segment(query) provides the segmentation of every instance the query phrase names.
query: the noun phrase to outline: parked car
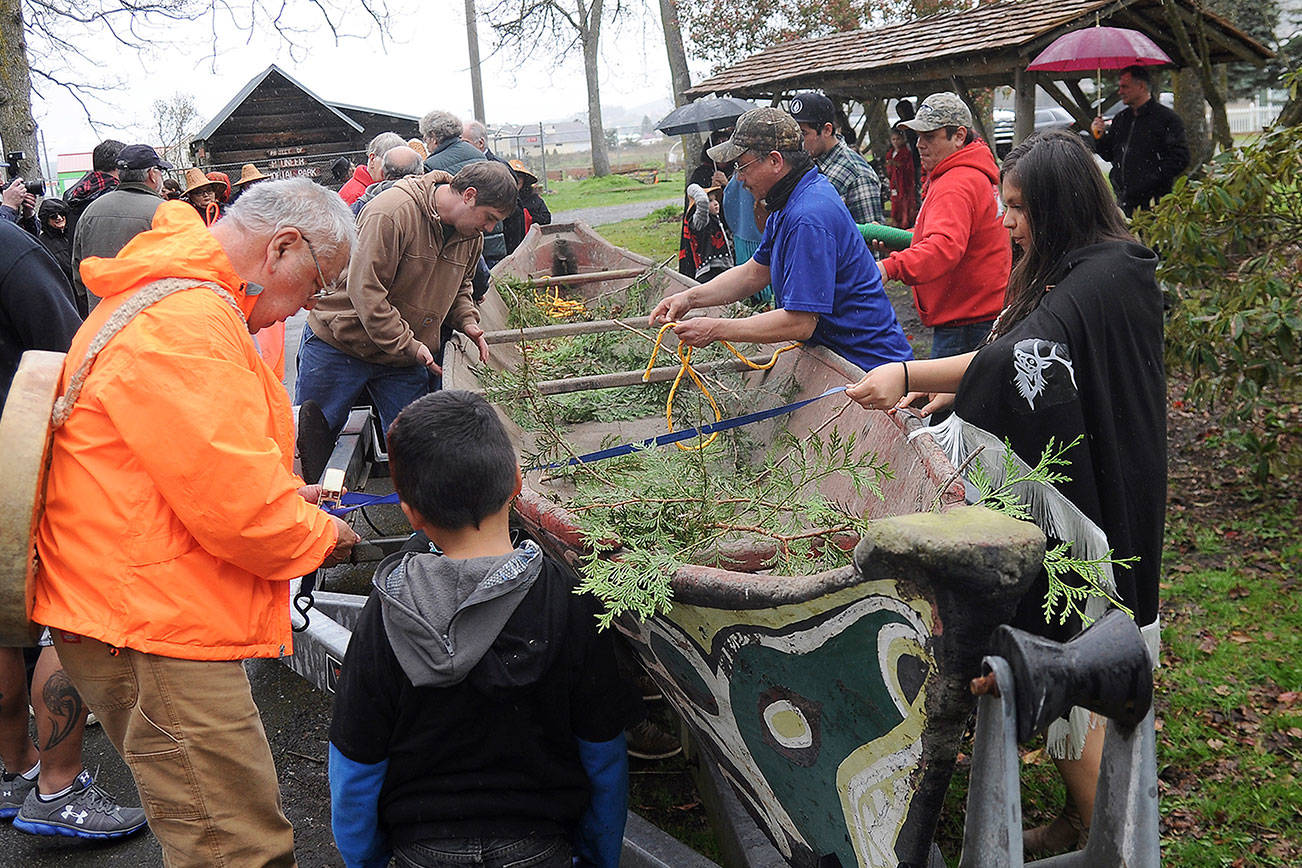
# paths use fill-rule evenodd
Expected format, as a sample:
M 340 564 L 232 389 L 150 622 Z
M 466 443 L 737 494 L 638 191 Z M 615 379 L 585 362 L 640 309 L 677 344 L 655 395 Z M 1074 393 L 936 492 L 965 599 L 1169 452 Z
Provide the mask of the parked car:
M 1015 120 L 1015 111 L 1007 109 L 994 109 L 994 135 L 997 154 L 1001 159 L 1011 150 L 1014 138 Z M 1036 131 L 1048 129 L 1070 129 L 1075 125 L 1075 119 L 1068 111 L 1058 106 L 1036 107 L 1034 127 Z

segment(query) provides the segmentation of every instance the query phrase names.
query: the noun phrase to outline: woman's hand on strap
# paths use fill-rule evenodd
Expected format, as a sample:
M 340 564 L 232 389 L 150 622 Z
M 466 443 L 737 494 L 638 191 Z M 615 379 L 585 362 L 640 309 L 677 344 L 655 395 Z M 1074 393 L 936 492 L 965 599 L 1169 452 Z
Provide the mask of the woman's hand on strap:
M 868 373 L 858 382 L 848 386 L 846 392 L 847 396 L 865 408 L 892 411 L 909 395 L 907 388 L 907 362 L 892 362 L 878 366 Z

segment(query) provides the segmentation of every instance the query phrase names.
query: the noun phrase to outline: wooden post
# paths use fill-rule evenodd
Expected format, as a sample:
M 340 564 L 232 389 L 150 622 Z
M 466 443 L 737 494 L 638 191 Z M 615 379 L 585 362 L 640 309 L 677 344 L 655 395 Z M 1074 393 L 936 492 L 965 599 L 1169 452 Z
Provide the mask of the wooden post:
M 861 100 L 864 110 L 865 135 L 871 148 L 872 159 L 883 160 L 890 148 L 889 137 L 891 128 L 888 120 L 887 101 L 874 95 L 864 95 Z M 859 150 L 863 153 L 863 144 L 861 140 Z
M 678 376 L 680 365 L 653 368 L 645 382 L 643 370 L 590 375 L 543 381 L 534 384 L 533 392 L 540 395 L 553 395 L 599 389 L 633 386 L 647 382 L 652 383 L 671 382 Z M 721 371 L 746 372 L 752 366 L 736 358 L 693 364 L 698 373 L 706 374 Z M 756 356 L 748 361 L 759 366 L 769 362 L 769 356 Z
M 473 107 L 476 119 L 486 124 L 485 109 L 481 77 L 479 46 L 477 36 L 477 13 L 475 0 L 465 0 L 465 8 Z
M 1035 131 L 1036 89 L 1037 74 L 1020 65 L 1015 70 L 1014 76 L 1015 94 L 1015 120 L 1013 144 L 1018 145 Z
M 958 76 L 951 76 L 951 82 L 955 92 L 968 108 L 973 118 L 974 132 L 984 140 L 997 161 L 998 157 L 992 132 L 987 129 L 980 107 L 976 103 L 972 95 L 967 88 L 962 78 Z
M 650 269 L 636 268 L 627 268 L 592 272 L 582 272 L 566 275 L 542 275 L 528 278 L 525 285 L 529 287 L 542 287 L 555 285 L 576 286 L 630 278 L 639 278 L 649 273 Z
M 635 329 L 643 329 L 647 328 L 645 317 L 621 320 L 603 320 L 568 323 L 523 328 L 497 330 L 486 332 L 484 336 L 486 342 L 491 345 L 505 343 L 542 340 L 610 331 L 623 325 Z

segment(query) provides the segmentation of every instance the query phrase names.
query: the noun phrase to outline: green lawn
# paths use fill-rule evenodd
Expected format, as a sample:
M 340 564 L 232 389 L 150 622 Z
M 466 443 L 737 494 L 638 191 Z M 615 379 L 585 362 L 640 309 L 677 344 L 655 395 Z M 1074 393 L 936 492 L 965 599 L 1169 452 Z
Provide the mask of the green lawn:
M 676 258 L 679 247 L 682 209 L 676 205 L 671 205 L 659 209 L 646 216 L 598 226 L 596 230 L 601 236 L 612 243 L 648 257 L 657 262 L 663 262 L 671 258 L 670 267 L 676 267 Z
M 1297 597 L 1302 548 L 1297 535 L 1298 501 L 1283 499 L 1228 520 L 1206 522 L 1199 510 L 1174 503 L 1169 514 L 1164 562 L 1168 580 L 1162 584 L 1163 663 L 1156 673 L 1159 789 L 1164 863 L 1182 868 L 1220 868 L 1224 866 L 1296 866 L 1302 863 L 1302 606 Z M 1063 786 L 1040 741 L 1024 749 L 1021 781 L 1025 826 L 1051 821 L 1063 801 Z M 965 761 L 953 781 L 937 837 L 950 865 L 958 864 L 968 777 Z
M 552 212 L 641 201 L 653 201 L 682 195 L 685 185 L 685 174 L 681 171 L 669 173 L 661 171 L 657 184 L 644 184 L 631 177 L 616 175 L 550 183 L 552 192 L 545 194 L 544 199 L 548 207 Z

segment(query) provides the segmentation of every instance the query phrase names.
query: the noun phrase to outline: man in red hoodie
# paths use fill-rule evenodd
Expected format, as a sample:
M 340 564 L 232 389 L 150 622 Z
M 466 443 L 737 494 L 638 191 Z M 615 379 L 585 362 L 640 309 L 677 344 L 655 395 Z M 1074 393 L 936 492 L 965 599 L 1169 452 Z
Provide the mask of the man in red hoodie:
M 898 124 L 917 132 L 921 165 L 930 176 L 910 246 L 878 262 L 884 279 L 898 280 L 913 287 L 915 304 L 924 325 L 933 327 L 932 357 L 957 355 L 974 350 L 987 335 L 1002 306 L 1011 267 L 1011 245 L 1002 221 L 998 190 L 999 172 L 988 146 L 974 138 L 971 112 L 955 93 L 941 92 L 926 97 L 913 119 Z

